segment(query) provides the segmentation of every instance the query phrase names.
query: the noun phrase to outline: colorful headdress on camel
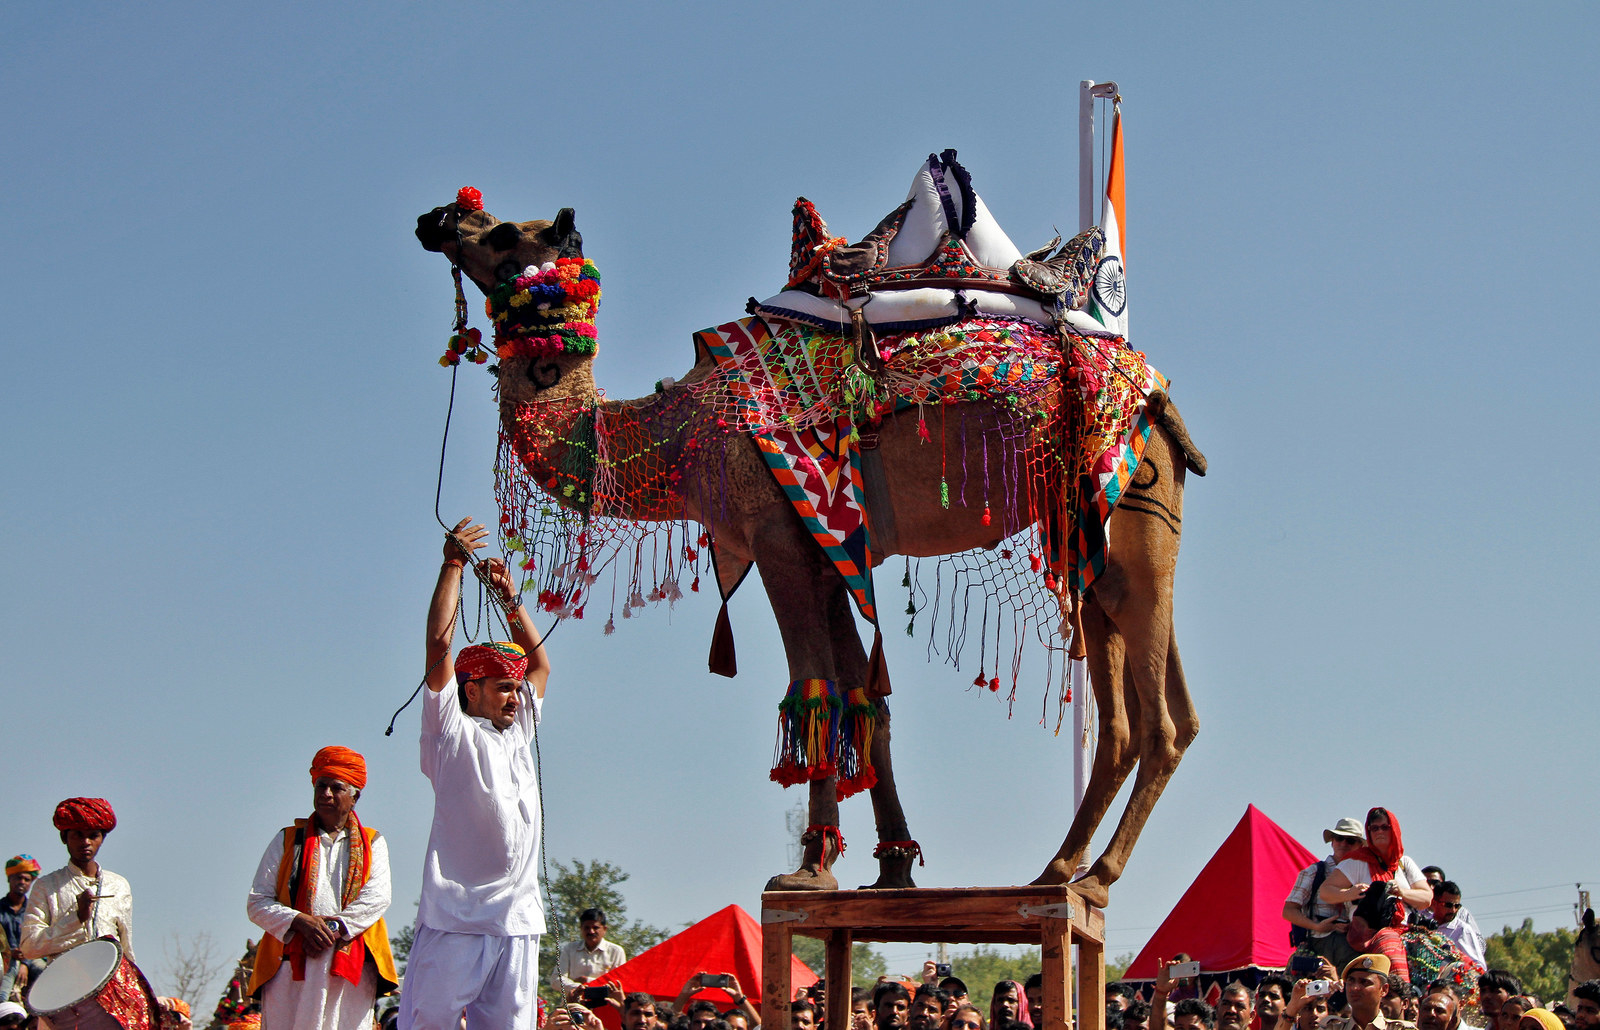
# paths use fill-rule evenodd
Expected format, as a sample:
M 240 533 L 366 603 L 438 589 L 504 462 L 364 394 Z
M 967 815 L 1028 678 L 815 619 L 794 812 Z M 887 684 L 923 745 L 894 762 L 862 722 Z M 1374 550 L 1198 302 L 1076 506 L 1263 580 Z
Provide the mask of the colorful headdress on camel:
M 309 769 L 312 780 L 329 777 L 339 780 L 359 790 L 365 787 L 367 780 L 367 767 L 363 756 L 352 750 L 338 745 L 331 745 L 318 750 Z
M 100 798 L 75 797 L 64 800 L 56 807 L 53 818 L 54 827 L 60 831 L 76 830 L 82 832 L 109 832 L 115 829 L 117 822 L 113 809 L 108 802 Z
M 513 642 L 496 642 L 480 645 L 472 645 L 461 650 L 455 660 L 456 678 L 459 683 L 488 677 L 501 678 L 524 679 L 529 661 L 524 649 Z
M 25 853 L 14 856 L 5 862 L 5 873 L 8 877 L 16 873 L 31 873 L 37 876 L 41 871 L 41 865 L 30 855 Z
M 495 326 L 495 345 L 497 357 L 548 357 L 559 353 L 594 354 L 596 347 L 597 332 L 594 323 L 601 295 L 600 276 L 593 262 L 581 256 L 558 258 L 541 266 L 530 266 L 489 292 L 485 311 Z

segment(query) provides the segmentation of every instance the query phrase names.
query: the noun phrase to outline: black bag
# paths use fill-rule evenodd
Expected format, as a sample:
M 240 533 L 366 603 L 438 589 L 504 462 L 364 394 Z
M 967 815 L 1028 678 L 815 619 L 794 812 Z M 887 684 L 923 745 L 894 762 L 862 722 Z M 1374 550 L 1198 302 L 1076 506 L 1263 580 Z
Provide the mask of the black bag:
M 1308 918 L 1315 919 L 1313 909 L 1317 900 L 1318 892 L 1326 877 L 1327 867 L 1326 861 L 1319 859 L 1313 878 L 1308 901 L 1301 906 Z M 1296 925 L 1290 924 L 1289 941 L 1290 945 L 1297 948 L 1311 938 L 1312 933 L 1309 929 Z

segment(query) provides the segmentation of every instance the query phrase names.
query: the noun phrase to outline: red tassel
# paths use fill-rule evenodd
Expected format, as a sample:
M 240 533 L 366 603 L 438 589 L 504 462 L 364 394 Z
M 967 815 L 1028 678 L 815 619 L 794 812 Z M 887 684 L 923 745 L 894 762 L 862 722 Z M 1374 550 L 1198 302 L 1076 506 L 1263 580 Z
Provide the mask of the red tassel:
M 875 626 L 873 644 L 870 655 L 867 682 L 867 694 L 873 698 L 886 697 L 892 692 L 884 656 L 881 631 Z

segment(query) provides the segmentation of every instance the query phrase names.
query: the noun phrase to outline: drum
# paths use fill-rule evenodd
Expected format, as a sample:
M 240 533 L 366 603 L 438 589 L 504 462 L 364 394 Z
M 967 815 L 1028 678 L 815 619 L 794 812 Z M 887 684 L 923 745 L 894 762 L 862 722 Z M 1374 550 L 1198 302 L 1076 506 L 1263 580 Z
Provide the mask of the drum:
M 115 940 L 103 939 L 84 943 L 57 956 L 37 979 L 28 998 L 29 1007 L 48 1021 L 53 1030 L 118 1030 L 129 1025 L 148 1024 L 151 1017 L 149 988 L 140 972 L 125 957 L 119 944 Z

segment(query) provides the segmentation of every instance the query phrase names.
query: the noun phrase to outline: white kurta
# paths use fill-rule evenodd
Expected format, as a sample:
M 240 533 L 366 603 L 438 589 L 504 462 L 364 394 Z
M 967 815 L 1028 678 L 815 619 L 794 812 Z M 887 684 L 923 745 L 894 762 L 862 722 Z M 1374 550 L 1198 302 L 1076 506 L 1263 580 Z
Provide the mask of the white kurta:
M 132 946 L 132 910 L 131 887 L 125 878 L 101 866 L 99 881 L 91 879 L 81 870 L 70 864 L 39 878 L 32 886 L 21 926 L 21 949 L 26 960 L 49 957 L 91 940 L 112 935 L 118 939 L 128 960 L 134 961 Z M 78 920 L 77 899 L 85 889 L 100 896 L 92 905 L 88 923 Z
M 570 991 L 581 983 L 575 977 L 584 977 L 583 982 L 589 982 L 627 961 L 625 949 L 609 940 L 602 940 L 595 950 L 589 950 L 581 939 L 561 944 L 550 979 L 553 987 L 564 992 Z
M 331 949 L 318 956 L 306 956 L 304 979 L 296 982 L 288 958 L 262 990 L 262 1030 L 354 1030 L 371 1027 L 377 983 L 374 962 L 366 961 L 358 985 L 330 972 L 333 953 Z M 372 841 L 370 874 L 366 884 L 348 907 L 340 908 L 341 891 L 350 862 L 349 826 L 333 834 L 317 834 L 314 840 L 320 851 L 311 915 L 341 918 L 350 936 L 360 936 L 383 916 L 391 901 L 391 882 L 386 839 L 380 834 Z M 248 918 L 282 942 L 289 933 L 297 910 L 277 901 L 278 873 L 284 854 L 284 834 L 280 830 L 270 841 L 257 870 L 248 901 Z

